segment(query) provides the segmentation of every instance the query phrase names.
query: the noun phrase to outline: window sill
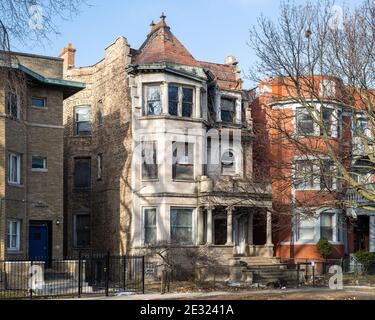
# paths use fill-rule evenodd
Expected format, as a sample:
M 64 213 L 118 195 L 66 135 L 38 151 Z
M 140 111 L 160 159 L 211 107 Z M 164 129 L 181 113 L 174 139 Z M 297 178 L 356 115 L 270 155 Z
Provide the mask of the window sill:
M 48 172 L 48 169 L 42 169 L 32 168 L 32 170 L 30 171 L 35 172 L 40 172 L 44 173 Z
M 24 185 L 22 184 L 10 182 L 8 180 L 8 186 L 18 188 L 24 188 Z
M 189 183 L 196 183 L 196 180 L 195 179 L 187 180 L 176 179 L 172 179 L 172 182 L 176 182 Z
M 10 254 L 22 254 L 22 250 L 20 249 L 11 249 L 7 248 L 7 253 Z
M 145 182 L 159 182 L 159 179 L 143 179 L 140 181 Z
M 31 106 L 31 109 L 36 110 L 44 111 L 48 111 L 48 107 L 43 107 Z

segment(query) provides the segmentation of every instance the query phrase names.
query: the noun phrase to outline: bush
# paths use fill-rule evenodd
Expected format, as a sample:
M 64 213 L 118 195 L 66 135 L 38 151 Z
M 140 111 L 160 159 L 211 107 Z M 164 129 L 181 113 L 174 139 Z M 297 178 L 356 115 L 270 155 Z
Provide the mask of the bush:
M 374 263 L 375 265 L 375 253 L 363 251 L 364 250 L 361 250 L 357 252 L 356 251 L 355 256 L 356 260 L 362 265 L 364 274 L 365 273 L 368 273 L 369 270 Z
M 322 255 L 324 259 L 327 259 L 332 253 L 332 246 L 328 240 L 326 238 L 322 237 L 318 242 L 317 244 L 317 248 L 318 252 Z

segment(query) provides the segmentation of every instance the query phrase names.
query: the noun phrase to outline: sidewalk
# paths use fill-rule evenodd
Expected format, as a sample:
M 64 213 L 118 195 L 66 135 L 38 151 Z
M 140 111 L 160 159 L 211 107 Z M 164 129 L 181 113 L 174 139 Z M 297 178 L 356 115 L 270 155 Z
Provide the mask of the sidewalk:
M 159 294 L 161 293 L 131 294 L 120 294 L 116 296 L 102 297 L 104 296 L 94 297 L 83 297 L 78 300 L 201 300 L 221 300 L 225 299 L 236 300 L 266 300 L 273 299 L 277 300 L 284 299 L 296 299 L 300 300 L 307 299 L 329 300 L 340 299 L 351 299 L 355 300 L 366 299 L 375 299 L 375 287 L 360 287 L 350 286 L 345 288 L 342 290 L 331 290 L 327 288 L 306 288 L 279 290 L 280 289 L 260 290 L 253 290 L 234 292 L 223 291 L 207 292 L 173 293 Z

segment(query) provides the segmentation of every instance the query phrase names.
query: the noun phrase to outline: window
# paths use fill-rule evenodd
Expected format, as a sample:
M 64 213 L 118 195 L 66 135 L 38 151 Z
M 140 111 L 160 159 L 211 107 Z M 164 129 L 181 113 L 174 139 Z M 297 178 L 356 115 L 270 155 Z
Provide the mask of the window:
M 103 156 L 102 154 L 98 154 L 97 157 L 97 180 L 101 180 L 102 178 L 102 166 Z
M 333 223 L 334 213 L 332 212 L 323 212 L 325 213 L 321 213 L 320 228 L 320 237 L 323 238 L 324 238 L 330 241 L 333 241 Z
M 40 98 L 32 97 L 31 102 L 31 106 L 37 108 L 45 108 L 46 106 L 46 99 L 44 98 Z
M 331 97 L 335 96 L 336 92 L 336 85 L 334 81 L 325 79 L 320 82 L 320 95 L 326 97 Z
M 88 247 L 90 244 L 90 216 L 87 214 L 76 214 L 74 217 L 74 246 L 77 247 Z
M 169 98 L 168 96 L 169 106 L 169 114 L 175 116 L 179 115 L 178 114 L 179 96 L 179 88 L 176 86 L 171 86 L 171 84 L 168 88 L 168 92 Z
M 371 131 L 369 125 L 368 120 L 365 116 L 361 115 L 357 115 L 355 120 L 353 122 L 353 137 L 364 137 L 371 138 Z
M 75 158 L 74 169 L 74 187 L 77 188 L 89 188 L 91 184 L 91 168 L 90 159 L 86 158 L 77 158 L 76 160 Z
M 190 143 L 180 142 L 173 142 L 172 148 L 173 152 L 173 179 L 178 180 L 194 180 L 194 144 Z
M 20 154 L 10 153 L 8 157 L 8 182 L 11 183 L 16 184 L 20 184 L 21 182 L 21 156 Z
M 316 219 L 312 218 L 309 219 L 305 218 L 300 218 L 299 224 L 298 227 L 298 240 L 307 241 L 314 241 L 315 239 L 315 229 Z
M 171 242 L 190 244 L 192 243 L 192 219 L 193 209 L 187 208 L 171 208 Z
M 321 173 L 320 176 L 320 187 L 321 189 L 325 189 L 332 190 L 333 189 L 336 176 L 335 175 L 336 171 L 333 162 L 330 160 L 323 160 L 320 166 Z
M 144 235 L 145 235 L 144 239 L 144 243 L 147 244 L 154 244 L 156 241 L 156 234 L 157 230 L 156 223 L 156 219 L 157 209 L 155 208 L 144 208 L 143 213 L 144 211 Z
M 142 179 L 147 180 L 159 179 L 158 178 L 158 173 L 157 152 L 157 142 L 153 141 L 149 142 L 142 142 Z
M 189 88 L 183 88 L 182 90 L 183 94 L 182 105 L 182 117 L 192 117 L 193 109 L 193 90 Z
M 295 188 L 298 189 L 314 189 L 315 185 L 316 174 L 315 173 L 315 167 L 313 161 L 309 160 L 297 160 L 295 164 Z
M 309 113 L 309 111 L 302 108 L 298 108 L 300 109 L 297 109 L 297 134 L 302 136 L 307 135 L 314 135 L 315 131 L 314 127 L 314 123 L 313 119 Z
M 21 221 L 19 220 L 8 220 L 7 229 L 7 249 L 13 251 L 19 251 L 20 249 L 20 239 Z
M 16 94 L 9 92 L 8 92 L 6 96 L 6 100 L 7 112 L 8 116 L 13 119 L 19 119 L 20 117 L 20 103 L 19 98 Z
M 46 170 L 47 168 L 47 158 L 45 157 L 36 156 L 32 156 L 32 169 L 35 170 Z
M 225 98 L 221 98 L 221 120 L 224 122 L 233 123 L 234 119 L 235 111 L 235 99 Z
M 226 150 L 223 154 L 221 159 L 222 169 L 222 173 L 224 174 L 235 173 L 235 158 L 233 150 Z
M 97 104 L 97 108 L 96 117 L 97 125 L 102 125 L 103 123 L 103 108 L 104 108 L 102 100 L 99 100 Z
M 160 86 L 151 86 L 147 87 L 147 100 L 146 115 L 160 115 L 161 111 L 161 103 Z
M 80 106 L 75 108 L 75 131 L 76 135 L 90 135 L 91 133 L 91 107 L 89 106 Z
M 333 109 L 329 108 L 322 108 L 321 114 L 323 123 L 323 125 L 328 136 L 329 134 L 329 137 L 332 133 L 333 115 Z M 321 135 L 325 134 L 324 133 L 324 131 L 321 127 Z

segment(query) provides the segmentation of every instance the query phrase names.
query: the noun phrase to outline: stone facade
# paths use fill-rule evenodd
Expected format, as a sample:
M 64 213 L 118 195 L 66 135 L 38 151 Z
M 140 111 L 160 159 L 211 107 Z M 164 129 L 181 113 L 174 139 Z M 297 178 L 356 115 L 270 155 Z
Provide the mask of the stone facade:
M 0 204 L 1 214 L 0 229 L 1 233 L 0 242 L 0 258 L 10 259 L 24 257 L 29 257 L 30 231 L 31 226 L 45 226 L 47 230 L 46 248 L 45 253 L 50 257 L 61 257 L 63 253 L 63 112 L 63 99 L 70 94 L 70 90 L 77 91 L 73 83 L 68 84 L 62 79 L 63 63 L 62 59 L 17 53 L 11 55 L 14 62 L 12 70 L 20 75 L 19 83 L 15 83 L 13 89 L 4 86 L 0 88 L 0 139 L 2 140 L 0 154 Z M 17 93 L 17 101 L 14 107 L 18 109 L 16 117 L 12 117 L 7 107 L 8 97 L 9 92 Z M 32 168 L 32 157 L 44 158 L 44 168 Z M 32 98 L 38 98 L 44 101 L 44 106 L 32 106 Z M 11 164 L 10 155 L 17 155 L 19 162 Z M 10 178 L 12 168 L 16 175 Z M 14 222 L 13 226 L 9 228 L 10 221 Z
M 223 64 L 197 61 L 171 32 L 162 15 L 160 23 L 152 25 L 152 29 L 145 42 L 138 50 L 132 49 L 124 38 L 119 38 L 105 49 L 105 58 L 91 67 L 73 67 L 75 51 L 71 45 L 63 49 L 61 56 L 65 61 L 64 78 L 86 83 L 86 89 L 64 101 L 65 149 L 64 155 L 65 177 L 65 218 L 66 252 L 69 256 L 79 250 L 109 251 L 115 254 L 152 252 L 155 247 L 167 245 L 184 248 L 205 248 L 216 256 L 230 256 L 221 263 L 228 264 L 232 254 L 273 256 L 271 217 L 267 210 L 271 205 L 270 186 L 255 183 L 252 174 L 252 122 L 247 93 L 243 91 L 236 60 L 230 55 Z M 174 164 L 169 162 L 173 157 L 173 142 L 184 143 L 186 149 L 192 147 L 193 152 L 178 158 L 184 170 L 188 170 L 190 176 L 177 177 Z M 144 153 L 143 144 L 146 140 L 156 146 L 153 152 L 157 166 L 155 176 L 145 177 Z M 89 182 L 85 188 L 77 188 L 78 178 L 82 172 L 76 171 L 78 159 L 90 159 Z M 188 236 L 188 244 L 172 238 L 178 227 L 174 219 L 179 214 L 187 216 L 185 231 Z M 92 114 L 88 119 L 92 129 L 84 132 L 77 129 L 80 124 L 79 110 L 82 106 Z M 155 213 L 151 243 L 146 239 L 149 235 L 145 220 L 145 211 L 150 207 Z M 151 90 L 156 93 L 154 105 L 158 111 L 149 114 Z M 219 152 L 218 159 L 206 161 L 208 149 Z M 236 160 L 225 162 L 220 158 L 230 149 Z M 232 144 L 225 149 L 221 142 L 225 134 Z M 259 216 L 263 229 L 252 224 L 254 216 Z M 87 215 L 83 228 L 77 221 L 77 216 Z M 170 110 L 172 101 L 171 90 L 175 90 L 174 112 Z M 209 132 L 213 133 L 208 143 Z M 227 109 L 221 106 L 227 103 Z

